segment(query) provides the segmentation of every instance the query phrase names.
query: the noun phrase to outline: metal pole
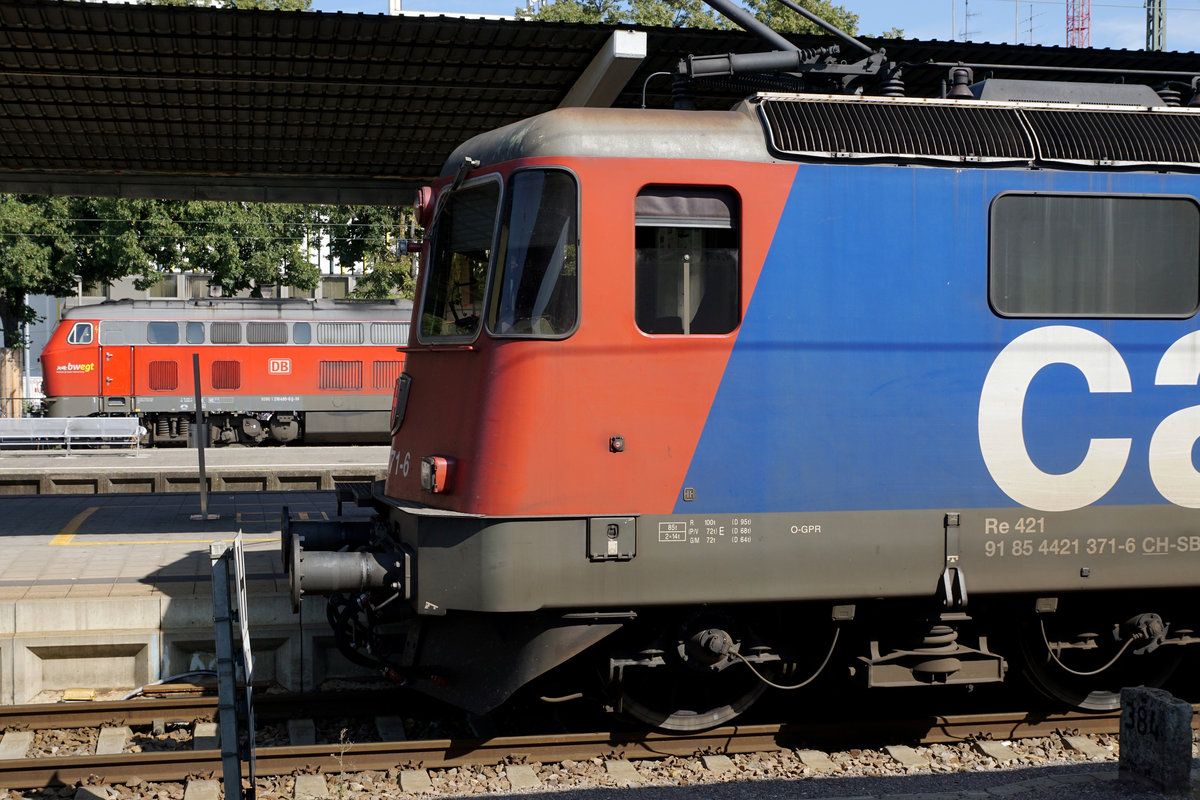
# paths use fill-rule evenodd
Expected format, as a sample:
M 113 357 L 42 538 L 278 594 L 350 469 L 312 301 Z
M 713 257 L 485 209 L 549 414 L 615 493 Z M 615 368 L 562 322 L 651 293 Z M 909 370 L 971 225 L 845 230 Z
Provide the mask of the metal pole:
M 201 384 L 200 379 L 199 354 L 193 352 L 193 371 L 195 398 L 195 418 L 196 444 L 198 455 L 200 502 L 200 515 L 202 519 L 207 519 L 207 484 L 205 464 L 205 444 L 207 437 L 206 427 L 203 421 Z
M 236 687 L 236 672 L 233 643 L 233 611 L 230 601 L 230 564 L 232 552 L 224 542 L 215 542 L 210 545 L 210 558 L 212 566 L 212 592 L 215 644 L 217 661 L 219 708 L 218 715 L 223 782 L 226 800 L 240 800 L 243 796 L 241 788 L 241 763 L 239 750 Z

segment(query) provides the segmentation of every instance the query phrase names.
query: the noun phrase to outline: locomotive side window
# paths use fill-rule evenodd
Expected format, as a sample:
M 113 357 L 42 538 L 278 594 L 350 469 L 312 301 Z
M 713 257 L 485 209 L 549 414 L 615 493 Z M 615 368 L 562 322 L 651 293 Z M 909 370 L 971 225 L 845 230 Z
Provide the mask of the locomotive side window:
M 200 322 L 187 322 L 185 337 L 188 344 L 203 344 L 205 340 L 204 333 L 204 324 Z
M 91 322 L 77 322 L 72 327 L 67 338 L 67 343 L 74 345 L 87 345 L 92 343 L 93 339 L 93 327 Z
M 150 344 L 177 344 L 179 341 L 179 327 L 177 322 L 148 322 L 146 329 L 146 341 Z
M 501 186 L 494 180 L 460 188 L 450 196 L 439 213 L 431 237 L 431 253 L 420 317 L 419 337 L 423 340 L 442 338 L 471 339 L 477 334 L 484 305 L 484 293 L 488 268 L 491 256 Z
M 241 324 L 238 322 L 223 322 L 212 322 L 210 329 L 210 339 L 213 344 L 240 344 L 242 340 L 241 335 Z
M 298 322 L 293 325 L 293 342 L 296 344 L 311 344 L 311 329 L 309 323 L 303 322 Z
M 513 175 L 500 235 L 503 256 L 498 265 L 488 319 L 488 330 L 495 334 L 547 337 L 565 336 L 574 329 L 577 321 L 578 273 L 578 188 L 572 174 L 556 170 L 526 170 Z
M 1200 206 L 1190 197 L 1121 196 L 1016 193 L 999 195 L 991 205 L 989 233 L 989 302 L 1000 316 L 1018 317 L 1185 318 L 1194 315 L 1200 305 Z
M 655 186 L 644 189 L 636 199 L 635 317 L 639 329 L 650 334 L 727 334 L 737 327 L 740 313 L 739 242 L 739 206 L 736 194 L 731 189 Z
M 287 344 L 287 324 L 283 322 L 247 322 L 247 342 L 251 344 Z

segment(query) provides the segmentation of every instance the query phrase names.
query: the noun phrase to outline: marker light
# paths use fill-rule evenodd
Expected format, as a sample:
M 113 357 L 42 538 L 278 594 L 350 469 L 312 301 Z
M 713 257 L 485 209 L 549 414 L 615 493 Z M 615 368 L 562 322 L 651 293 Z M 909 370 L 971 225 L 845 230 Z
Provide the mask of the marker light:
M 424 491 L 432 493 L 440 493 L 447 492 L 451 484 L 452 473 L 454 465 L 454 459 L 436 456 L 427 456 L 422 458 L 421 467 L 421 486 Z

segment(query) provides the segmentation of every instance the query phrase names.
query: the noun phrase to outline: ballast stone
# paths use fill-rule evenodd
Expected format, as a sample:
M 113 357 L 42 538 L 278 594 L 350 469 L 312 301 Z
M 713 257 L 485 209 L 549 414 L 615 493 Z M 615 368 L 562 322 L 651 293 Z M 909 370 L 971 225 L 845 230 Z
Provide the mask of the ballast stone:
M 1192 708 L 1189 704 L 1160 689 L 1141 687 L 1126 687 L 1121 690 L 1122 711 L 1120 731 L 1119 777 L 1121 781 L 1148 785 L 1165 795 L 1191 795 Z

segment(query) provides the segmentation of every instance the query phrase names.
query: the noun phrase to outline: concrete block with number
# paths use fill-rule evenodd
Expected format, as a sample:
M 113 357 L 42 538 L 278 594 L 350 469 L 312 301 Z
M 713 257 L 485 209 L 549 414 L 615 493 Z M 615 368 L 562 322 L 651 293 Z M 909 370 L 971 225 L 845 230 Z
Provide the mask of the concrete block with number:
M 1191 728 L 1192 710 L 1189 704 L 1160 689 L 1141 687 L 1127 688 L 1121 690 L 1122 707 L 1120 739 L 1119 775 L 1121 780 L 1147 785 L 1164 794 L 1190 796 L 1192 735 Z

